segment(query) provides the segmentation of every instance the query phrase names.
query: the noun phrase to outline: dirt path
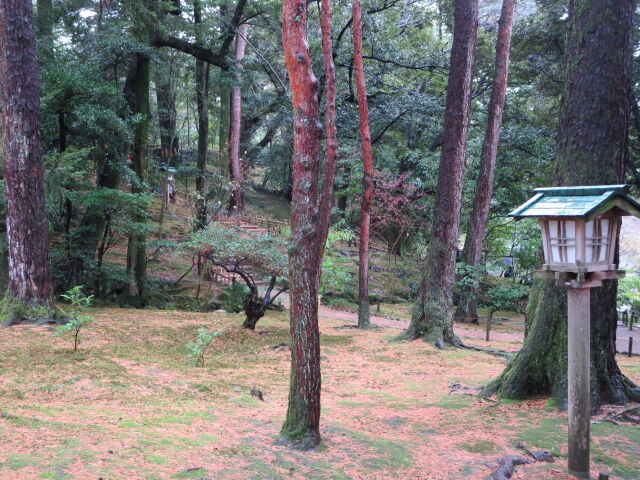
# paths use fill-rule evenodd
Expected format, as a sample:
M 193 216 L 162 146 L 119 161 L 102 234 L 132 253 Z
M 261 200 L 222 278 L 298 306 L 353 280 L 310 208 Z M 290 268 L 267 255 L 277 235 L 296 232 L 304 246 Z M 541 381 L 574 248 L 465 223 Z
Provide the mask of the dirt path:
M 357 314 L 350 312 L 332 309 L 322 304 L 319 307 L 319 317 L 322 319 L 336 319 L 351 323 L 357 323 Z M 394 328 L 402 330 L 406 329 L 409 325 L 409 321 L 373 315 L 371 317 L 371 323 L 376 326 Z M 492 341 L 523 343 L 523 334 L 519 333 L 493 332 L 491 334 Z M 463 338 L 484 339 L 485 333 L 483 329 L 464 328 L 458 326 L 454 326 L 454 330 L 457 335 Z M 282 295 L 282 302 L 285 308 L 289 310 L 289 299 L 288 295 Z
M 618 325 L 616 346 L 618 353 L 628 353 L 628 340 L 629 336 L 634 337 L 633 344 L 633 351 L 634 355 L 640 355 L 640 329 L 637 325 L 631 333 L 625 325 Z M 319 315 L 321 319 L 336 319 L 351 323 L 357 323 L 357 314 L 350 312 L 332 309 L 324 305 L 320 305 L 319 310 Z M 408 327 L 409 322 L 404 320 L 372 315 L 371 322 L 375 326 L 394 328 L 403 330 Z M 522 344 L 524 339 L 523 333 L 505 332 L 494 332 L 491 332 L 491 341 L 514 343 Z M 485 332 L 483 328 L 466 328 L 458 325 L 454 325 L 454 331 L 460 338 L 479 339 L 485 339 Z M 289 309 L 289 299 L 288 295 L 282 295 L 282 301 L 285 308 Z

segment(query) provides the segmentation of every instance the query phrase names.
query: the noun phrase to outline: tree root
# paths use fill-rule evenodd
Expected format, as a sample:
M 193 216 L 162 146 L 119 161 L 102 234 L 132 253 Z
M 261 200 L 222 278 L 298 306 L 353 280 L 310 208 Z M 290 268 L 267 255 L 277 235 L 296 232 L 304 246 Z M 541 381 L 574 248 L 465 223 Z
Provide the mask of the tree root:
M 511 478 L 515 470 L 516 466 L 524 464 L 530 464 L 534 462 L 521 456 L 509 455 L 503 457 L 498 460 L 498 467 L 491 475 L 492 480 L 507 480 Z
M 287 435 L 282 433 L 275 439 L 275 445 L 288 447 L 289 449 L 299 451 L 310 451 L 315 449 L 320 443 L 320 438 L 314 435 L 308 434 L 304 436 L 297 438 L 292 439 Z
M 508 359 L 512 358 L 513 353 L 508 352 L 503 350 L 486 348 L 478 347 L 470 345 L 464 344 L 461 340 L 459 347 L 460 348 L 477 351 L 486 353 Z

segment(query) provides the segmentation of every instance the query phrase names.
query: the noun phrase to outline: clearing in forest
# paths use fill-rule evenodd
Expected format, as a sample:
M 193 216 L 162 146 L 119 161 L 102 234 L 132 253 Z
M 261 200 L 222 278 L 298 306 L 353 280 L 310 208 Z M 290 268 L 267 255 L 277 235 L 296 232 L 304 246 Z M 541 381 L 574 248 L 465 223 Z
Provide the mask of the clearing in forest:
M 516 446 L 520 441 L 532 449 L 546 449 L 559 458 L 555 462 L 519 467 L 513 479 L 566 479 L 566 416 L 545 398 L 519 402 L 496 402 L 475 397 L 476 388 L 502 372 L 505 360 L 483 353 L 464 350 L 439 351 L 423 342 L 389 343 L 398 329 L 378 328 L 363 332 L 344 327 L 344 319 L 331 318 L 331 310 L 324 309 L 321 321 L 323 374 L 322 446 L 312 453 L 297 452 L 273 445 L 285 415 L 290 361 L 287 313 L 269 313 L 254 332 L 239 328 L 243 315 L 119 309 L 94 309 L 95 321 L 84 330 L 78 353 L 73 353 L 66 338 L 51 337 L 51 327 L 18 327 L 0 330 L 0 476 L 3 480 L 58 479 L 150 480 L 169 479 L 397 479 L 487 479 L 494 461 L 505 454 L 524 454 Z M 614 479 L 640 479 L 640 427 L 597 420 L 593 425 L 593 476 L 599 471 L 611 472 Z M 188 366 L 185 344 L 196 337 L 198 328 L 220 330 L 202 368 Z M 636 358 L 618 357 L 622 369 L 636 382 L 640 382 L 640 367 Z M 263 401 L 250 393 L 253 388 L 262 391 Z M 491 347 L 509 347 L 496 340 Z

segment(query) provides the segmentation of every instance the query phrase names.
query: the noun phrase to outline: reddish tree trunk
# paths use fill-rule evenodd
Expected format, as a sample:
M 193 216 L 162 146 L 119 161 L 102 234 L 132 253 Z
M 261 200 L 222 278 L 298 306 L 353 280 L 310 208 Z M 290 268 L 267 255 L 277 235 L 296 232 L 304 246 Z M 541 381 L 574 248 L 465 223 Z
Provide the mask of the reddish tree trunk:
M 0 102 L 3 106 L 3 118 L 4 172 L 9 260 L 9 295 L 12 300 L 29 306 L 51 308 L 50 273 L 48 258 L 48 225 L 46 216 L 43 181 L 43 167 L 41 158 L 40 115 L 40 97 L 35 35 L 31 0 L 0 0 Z M 22 321 L 39 321 L 45 318 L 19 318 L 10 313 L 5 322 L 10 324 Z
M 359 0 L 354 0 L 352 8 L 354 53 L 354 67 L 359 113 L 359 127 L 364 171 L 363 180 L 363 194 L 361 207 L 359 255 L 359 293 L 358 328 L 366 329 L 370 327 L 369 304 L 369 254 L 370 232 L 370 218 L 371 202 L 373 195 L 373 162 L 369 123 L 368 107 L 362 53 L 362 32 L 361 5 Z
M 478 18 L 478 0 L 455 0 L 453 40 L 445 110 L 443 141 L 430 242 L 419 296 L 410 325 L 404 336 L 408 338 L 422 338 L 443 349 L 445 343 L 453 345 L 459 344 L 459 339 L 454 335 L 452 325 L 453 287 L 455 279 L 455 268 L 462 189 L 470 111 L 470 93 Z
M 318 311 L 319 264 L 317 259 L 318 242 L 325 239 L 318 239 L 318 183 L 321 128 L 317 95 L 318 80 L 314 77 L 307 39 L 307 0 L 284 0 L 281 20 L 283 45 L 292 98 L 294 139 L 291 232 L 291 243 L 289 251 L 289 265 L 291 309 L 292 363 L 287 415 L 281 431 L 279 442 L 301 449 L 311 449 L 319 443 L 320 393 L 321 386 Z
M 236 84 L 233 88 L 231 93 L 230 114 L 229 149 L 229 161 L 230 177 L 233 185 L 230 202 L 230 213 L 241 212 L 244 210 L 244 193 L 242 187 L 243 175 L 240 160 L 241 111 L 242 104 L 241 81 L 241 75 L 242 61 L 245 55 L 246 41 L 246 37 L 248 30 L 248 24 L 243 24 L 238 27 L 238 33 L 236 36 L 235 51 L 236 69 Z
M 337 140 L 336 115 L 336 84 L 331 31 L 331 0 L 322 0 L 321 7 L 322 50 L 325 78 L 325 134 L 326 138 L 325 163 L 323 178 L 323 189 L 321 195 L 318 228 L 318 238 L 326 239 L 329 228 L 329 224 L 332 207 L 332 202 L 338 145 Z M 321 274 L 321 264 L 325 246 L 325 241 L 319 242 L 317 259 L 318 265 L 318 273 Z
M 493 189 L 493 184 L 498 144 L 506 95 L 510 47 L 515 0 L 504 0 L 500 17 L 496 47 L 494 82 L 488 107 L 487 126 L 482 150 L 479 176 L 477 181 L 473 207 L 466 236 L 463 255 L 463 262 L 474 266 L 480 264 L 484 233 L 488 220 Z M 468 321 L 477 320 L 477 302 L 474 291 L 467 302 L 464 317 Z

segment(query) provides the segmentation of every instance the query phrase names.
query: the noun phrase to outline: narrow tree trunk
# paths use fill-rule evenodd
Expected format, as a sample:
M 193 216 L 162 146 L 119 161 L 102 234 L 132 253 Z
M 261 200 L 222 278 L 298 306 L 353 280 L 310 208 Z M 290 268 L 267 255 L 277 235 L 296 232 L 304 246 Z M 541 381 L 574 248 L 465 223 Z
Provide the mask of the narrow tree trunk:
M 132 59 L 125 84 L 125 96 L 132 111 L 140 115 L 140 120 L 136 126 L 134 133 L 134 142 L 132 148 L 132 162 L 131 167 L 137 176 L 137 181 L 133 182 L 132 193 L 141 193 L 145 191 L 144 185 L 148 177 L 147 150 L 150 114 L 149 97 L 150 71 L 150 59 L 146 54 L 137 53 Z M 144 234 L 133 234 L 129 236 L 127 255 L 127 274 L 129 282 L 129 295 L 139 296 L 143 294 L 146 277 L 146 255 Z M 146 223 L 146 215 L 136 215 L 135 222 Z
M 445 111 L 443 141 L 430 242 L 419 295 L 410 325 L 404 336 L 412 339 L 421 338 L 441 348 L 446 344 L 456 345 L 460 342 L 453 332 L 452 323 L 453 291 L 463 178 L 470 111 L 470 92 L 478 18 L 478 0 L 455 0 L 453 40 Z
M 323 178 L 323 186 L 320 200 L 318 230 L 318 238 L 326 239 L 328 234 L 333 198 L 334 182 L 337 160 L 337 152 L 338 148 L 336 118 L 336 87 L 335 68 L 333 58 L 331 6 L 331 0 L 321 0 L 321 19 L 322 50 L 325 80 L 325 120 L 325 135 L 326 139 L 325 158 L 325 164 Z M 317 269 L 321 275 L 321 264 L 326 242 L 322 240 L 318 245 L 319 249 L 317 257 L 318 264 Z
M 373 195 L 373 162 L 368 110 L 362 53 L 362 30 L 361 5 L 359 0 L 354 0 L 352 7 L 354 54 L 354 68 L 359 111 L 359 129 L 360 133 L 363 164 L 363 194 L 361 206 L 360 225 L 359 264 L 358 328 L 365 329 L 370 328 L 369 301 L 369 254 L 370 232 L 370 218 L 371 202 Z
M 241 111 L 242 107 L 241 73 L 242 63 L 245 53 L 248 24 L 243 24 L 239 26 L 235 44 L 235 53 L 236 69 L 235 78 L 236 84 L 231 91 L 229 143 L 229 162 L 230 178 L 233 183 L 230 201 L 230 213 L 238 213 L 244 211 L 243 175 L 240 158 Z
M 506 95 L 510 46 L 515 0 L 503 0 L 502 8 L 497 36 L 494 80 L 488 110 L 487 125 L 482 149 L 479 176 L 477 180 L 473 206 L 466 235 L 462 261 L 470 265 L 475 266 L 480 264 L 483 241 L 490 210 L 490 204 L 492 196 L 494 175 L 499 138 Z M 469 293 L 464 314 L 465 321 L 477 321 L 477 289 L 472 289 Z
M 169 166 L 175 166 L 175 159 L 178 153 L 179 147 L 179 141 L 176 132 L 176 122 L 177 118 L 175 85 L 173 80 L 174 72 L 172 66 L 172 61 L 170 56 L 161 50 L 157 53 L 163 61 L 163 68 L 154 69 L 154 80 L 156 88 L 156 94 L 158 114 L 158 120 L 160 131 L 160 137 L 162 153 L 162 157 L 167 159 Z
M 221 69 L 218 90 L 220 98 L 219 114 L 218 146 L 219 154 L 218 158 L 220 174 L 225 177 L 230 177 L 229 166 L 229 143 L 230 121 L 230 97 L 231 93 L 229 88 L 226 83 L 227 81 L 228 69 Z
M 198 117 L 197 165 L 196 188 L 196 213 L 195 230 L 203 229 L 207 223 L 207 200 L 206 177 L 207 160 L 209 123 L 208 112 L 208 100 L 209 66 L 203 60 L 196 59 L 195 75 L 196 77 L 196 98 Z
M 229 144 L 230 122 L 230 104 L 231 90 L 229 86 L 229 70 L 227 66 L 220 69 L 218 83 L 218 93 L 220 98 L 219 115 L 218 122 L 219 126 L 218 131 L 218 160 L 219 171 L 220 175 L 230 179 L 229 164 Z M 220 6 L 220 17 L 224 22 L 228 22 L 227 15 L 227 5 L 223 3 Z
M 23 309 L 5 309 L 4 322 L 10 324 L 26 321 L 39 321 L 52 319 L 52 304 L 50 281 L 48 230 L 45 206 L 41 152 L 39 75 L 36 54 L 36 43 L 31 0 L 0 0 L 0 99 L 3 106 L 3 143 L 4 173 L 9 259 L 9 303 L 19 303 L 33 308 Z M 37 314 L 38 310 L 44 310 L 44 314 Z
M 196 101 L 198 120 L 197 164 L 196 189 L 196 211 L 195 230 L 205 228 L 207 221 L 206 167 L 207 161 L 208 139 L 209 126 L 208 105 L 209 65 L 202 60 L 197 58 L 195 66 Z M 201 27 L 202 29 L 202 6 L 200 0 L 194 0 L 194 21 L 196 32 L 196 41 L 201 44 L 203 41 Z
M 321 388 L 319 332 L 318 323 L 318 295 L 319 279 L 317 254 L 319 241 L 325 240 L 317 238 L 318 214 L 318 183 L 321 130 L 317 92 L 318 83 L 313 73 L 307 37 L 307 4 L 305 0 L 284 0 L 281 19 L 283 45 L 292 98 L 294 143 L 293 164 L 293 193 L 289 258 L 291 310 L 292 362 L 287 414 L 277 442 L 301 449 L 312 449 L 319 443 L 320 395 Z
M 624 177 L 632 70 L 634 0 L 571 1 L 569 5 L 569 30 L 565 63 L 565 85 L 561 110 L 554 180 L 555 185 L 593 185 L 622 183 Z M 523 347 L 499 377 L 486 387 L 484 394 L 496 393 L 502 397 L 520 399 L 535 395 L 553 394 L 560 406 L 567 406 L 567 291 L 549 280 L 536 280 L 531 290 L 528 306 L 529 329 Z M 605 281 L 603 287 L 591 291 L 591 378 L 592 408 L 596 409 L 603 403 L 623 404 L 631 400 L 640 401 L 640 389 L 631 383 L 619 370 L 615 358 L 617 281 Z

